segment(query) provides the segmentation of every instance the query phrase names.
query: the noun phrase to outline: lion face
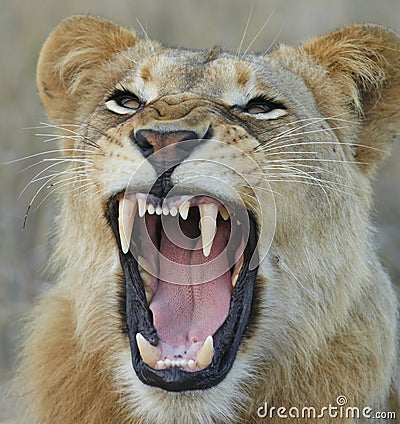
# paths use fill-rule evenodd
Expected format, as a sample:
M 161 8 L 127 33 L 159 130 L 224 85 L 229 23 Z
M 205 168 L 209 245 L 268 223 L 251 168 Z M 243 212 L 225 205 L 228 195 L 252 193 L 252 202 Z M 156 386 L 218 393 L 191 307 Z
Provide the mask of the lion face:
M 374 32 L 383 31 L 390 43 L 399 43 L 393 34 L 377 27 L 353 27 L 311 42 L 298 49 L 283 47 L 269 56 L 250 54 L 241 57 L 221 50 L 195 51 L 169 48 L 136 38 L 131 32 L 99 19 L 74 17 L 64 22 L 50 37 L 43 50 L 38 68 L 38 85 L 49 116 L 61 124 L 65 151 L 71 159 L 72 189 L 65 198 L 61 243 L 79 238 L 80 248 L 60 253 L 79 281 L 70 283 L 80 289 L 74 302 L 78 318 L 76 333 L 84 346 L 114 358 L 113 365 L 108 365 L 121 391 L 129 392 L 141 414 L 155 418 L 154 406 L 175 401 L 176 414 L 216 395 L 226 402 L 209 415 L 232 417 L 232 411 L 245 405 L 248 395 L 239 389 L 245 385 L 253 399 L 265 399 L 287 386 L 294 364 L 311 364 L 345 320 L 365 282 L 374 280 L 368 272 L 370 187 L 372 171 L 386 148 L 386 139 L 394 124 L 380 128 L 381 104 L 394 104 L 393 95 L 379 87 L 392 84 L 392 92 L 400 89 L 385 61 L 378 59 L 392 52 L 380 43 L 367 58 L 365 51 L 373 45 Z M 360 36 L 349 62 L 349 45 L 334 40 Z M 191 404 L 176 404 L 178 397 L 190 396 Z M 397 102 L 390 117 L 400 115 Z M 328 353 L 323 360 L 335 360 Z
M 278 137 L 291 121 L 303 119 L 296 114 L 288 96 L 271 88 L 269 78 L 278 79 L 279 73 L 271 60 L 255 58 L 239 61 L 230 54 L 217 52 L 185 52 L 166 50 L 155 55 L 151 52 L 118 83 L 108 88 L 88 123 L 88 138 L 96 140 L 98 155 L 93 157 L 94 177 L 104 196 L 104 206 L 118 242 L 125 283 L 127 324 L 134 369 L 144 383 L 172 391 L 207 389 L 221 382 L 232 367 L 245 332 L 249 335 L 250 315 L 255 313 L 253 294 L 257 278 L 268 277 L 257 272 L 261 253 L 265 255 L 273 234 L 275 213 L 272 191 L 264 176 L 265 161 L 260 135 L 266 141 Z M 104 135 L 96 138 L 92 131 L 101 131 Z M 180 72 L 175 79 L 166 76 L 176 74 L 178 68 Z

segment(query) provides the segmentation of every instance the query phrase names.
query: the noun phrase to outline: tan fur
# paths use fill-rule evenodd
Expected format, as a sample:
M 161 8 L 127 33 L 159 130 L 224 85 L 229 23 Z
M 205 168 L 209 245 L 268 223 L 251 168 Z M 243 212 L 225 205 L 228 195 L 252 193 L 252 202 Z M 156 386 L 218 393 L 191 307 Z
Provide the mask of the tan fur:
M 388 152 L 393 138 L 400 130 L 400 38 L 392 32 L 376 25 L 353 25 L 310 41 L 297 48 L 282 45 L 268 57 L 248 55 L 241 59 L 214 49 L 212 53 L 168 49 L 156 43 L 138 39 L 132 32 L 101 19 L 73 16 L 62 23 L 49 37 L 40 55 L 37 80 L 41 98 L 51 119 L 59 123 L 83 127 L 59 127 L 64 135 L 72 128 L 96 142 L 98 150 L 88 148 L 84 155 L 91 162 L 89 168 L 81 168 L 92 182 L 81 191 L 79 178 L 70 183 L 73 189 L 63 196 L 59 223 L 59 243 L 52 261 L 60 274 L 57 284 L 39 301 L 28 328 L 16 387 L 26 403 L 26 423 L 228 423 L 282 422 L 257 418 L 256 410 L 266 402 L 272 406 L 323 407 L 334 403 L 339 394 L 347 397 L 348 405 L 387 411 L 398 406 L 397 341 L 397 304 L 392 286 L 377 257 L 370 220 L 372 179 L 378 164 Z M 129 186 L 132 173 L 135 179 L 146 181 L 155 175 L 152 166 L 147 163 L 139 174 L 133 174 L 144 158 L 128 138 L 133 128 L 151 128 L 155 123 L 162 128 L 192 129 L 204 134 L 211 122 L 214 132 L 213 137 L 240 148 L 241 153 L 225 158 L 224 150 L 201 148 L 201 158 L 227 160 L 232 167 L 250 175 L 258 170 L 244 163 L 248 153 L 265 172 L 275 196 L 276 226 L 271 248 L 259 268 L 257 280 L 257 310 L 250 334 L 242 340 L 234 366 L 224 381 L 207 391 L 172 393 L 141 384 L 132 369 L 128 339 L 123 333 L 119 305 L 122 274 L 115 238 L 104 216 L 108 198 Z M 288 116 L 273 120 L 226 118 L 225 111 L 251 93 L 286 102 Z M 103 105 L 112 88 L 121 81 L 152 104 L 122 124 Z M 238 189 L 247 207 L 261 220 L 261 213 L 248 187 L 229 173 L 222 177 Z M 296 182 L 285 171 L 312 163 L 319 179 L 313 186 L 306 177 Z M 173 175 L 175 184 L 197 173 L 196 164 L 181 164 Z M 83 148 L 80 143 L 66 138 L 62 143 L 64 148 Z M 199 163 L 200 175 L 214 175 L 208 164 Z M 195 180 L 196 189 L 210 189 L 208 179 Z M 272 168 L 269 159 L 282 160 L 288 168 Z M 273 140 L 262 149 L 259 144 L 260 136 Z M 65 151 L 69 158 L 82 155 Z M 282 138 L 282 131 L 290 131 L 281 144 Z M 261 242 L 269 244 L 263 232 Z

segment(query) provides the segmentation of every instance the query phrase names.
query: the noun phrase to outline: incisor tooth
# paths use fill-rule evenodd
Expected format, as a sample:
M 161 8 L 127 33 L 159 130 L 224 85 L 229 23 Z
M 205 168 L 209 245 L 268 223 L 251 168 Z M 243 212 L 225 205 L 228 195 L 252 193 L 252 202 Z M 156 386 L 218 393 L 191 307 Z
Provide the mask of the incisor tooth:
M 132 200 L 131 198 L 127 197 L 122 197 L 119 202 L 119 216 L 118 220 L 121 245 L 122 250 L 125 255 L 129 249 L 131 236 L 137 207 L 137 203 L 136 199 Z
M 157 363 L 158 369 L 162 370 L 166 368 L 164 361 L 161 360 L 157 361 Z
M 164 216 L 170 215 L 169 214 L 169 208 L 167 207 L 163 207 L 162 212 Z
M 213 349 L 213 339 L 211 335 L 206 338 L 206 339 L 203 345 L 197 353 L 196 357 L 196 361 L 197 365 L 200 369 L 203 369 L 210 365 L 211 361 L 212 361 L 214 352 Z
M 160 349 L 152 345 L 139 333 L 137 333 L 136 336 L 136 340 L 140 355 L 143 361 L 148 365 L 152 367 L 154 367 L 158 360 L 159 360 L 160 354 Z
M 202 241 L 203 249 L 203 253 L 205 257 L 208 257 L 211 251 L 212 246 L 213 242 L 216 232 L 216 220 L 218 212 L 218 208 L 215 204 L 212 203 L 208 204 L 199 204 L 200 218 L 200 225 Z
M 178 209 L 174 206 L 173 207 L 172 206 L 170 210 L 170 214 L 173 218 L 174 217 L 178 214 Z
M 182 219 L 186 220 L 188 216 L 190 207 L 190 203 L 191 202 L 187 201 L 186 202 L 182 204 L 179 208 L 179 213 L 182 218 Z
M 194 369 L 196 366 L 196 362 L 193 360 L 189 360 L 188 362 L 188 366 L 190 369 Z
M 155 212 L 155 207 L 151 204 L 149 204 L 147 208 L 148 213 L 151 215 L 153 215 Z
M 156 215 L 161 215 L 162 213 L 162 208 L 159 206 L 157 206 L 155 211 L 156 213 Z

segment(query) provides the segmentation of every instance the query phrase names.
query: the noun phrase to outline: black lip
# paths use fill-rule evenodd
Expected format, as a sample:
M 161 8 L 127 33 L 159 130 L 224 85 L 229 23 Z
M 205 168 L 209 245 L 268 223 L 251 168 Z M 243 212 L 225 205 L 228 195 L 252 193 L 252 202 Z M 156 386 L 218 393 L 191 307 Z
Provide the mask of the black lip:
M 155 370 L 144 363 L 140 356 L 136 342 L 136 335 L 139 331 L 152 345 L 158 345 L 158 336 L 153 324 L 152 313 L 148 307 L 142 282 L 139 275 L 137 261 L 131 253 L 124 254 L 121 249 L 118 225 L 118 202 L 116 196 L 109 204 L 107 217 L 114 231 L 119 249 L 120 259 L 125 279 L 124 293 L 125 305 L 124 317 L 130 343 L 132 363 L 138 377 L 145 384 L 158 387 L 170 391 L 177 392 L 191 390 L 204 390 L 219 384 L 226 376 L 232 367 L 241 341 L 248 328 L 252 308 L 254 288 L 258 267 L 250 271 L 249 262 L 255 252 L 257 240 L 257 227 L 254 219 L 249 212 L 250 231 L 247 246 L 244 252 L 244 263 L 232 295 L 229 315 L 223 324 L 213 336 L 214 344 L 214 356 L 210 365 L 202 371 L 188 372 L 182 369 L 173 367 L 163 370 Z

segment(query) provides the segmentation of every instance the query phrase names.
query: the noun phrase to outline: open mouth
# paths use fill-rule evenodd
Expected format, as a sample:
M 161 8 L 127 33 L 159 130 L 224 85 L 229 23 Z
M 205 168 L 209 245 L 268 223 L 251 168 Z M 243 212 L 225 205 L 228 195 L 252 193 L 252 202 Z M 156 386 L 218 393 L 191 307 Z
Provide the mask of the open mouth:
M 189 196 L 185 194 L 161 198 L 152 194 L 136 193 L 125 193 L 115 196 L 109 203 L 108 217 L 118 241 L 121 262 L 125 279 L 125 319 L 130 343 L 133 367 L 143 383 L 172 391 L 195 390 L 210 388 L 223 380 L 233 365 L 241 340 L 248 327 L 252 305 L 254 284 L 258 269 L 249 269 L 250 260 L 255 252 L 257 236 L 255 222 L 247 210 L 236 205 L 225 206 L 217 200 L 208 196 Z

